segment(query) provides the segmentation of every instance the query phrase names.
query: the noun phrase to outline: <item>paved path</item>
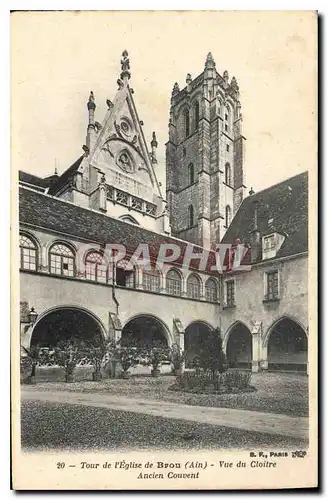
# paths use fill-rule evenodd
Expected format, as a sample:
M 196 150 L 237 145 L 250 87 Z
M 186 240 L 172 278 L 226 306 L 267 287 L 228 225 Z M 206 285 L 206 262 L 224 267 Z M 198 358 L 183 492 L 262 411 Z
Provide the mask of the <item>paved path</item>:
M 285 415 L 268 413 L 246 410 L 196 406 L 144 399 L 131 398 L 113 395 L 64 391 L 41 391 L 30 387 L 22 390 L 21 395 L 22 401 L 31 400 L 48 402 L 91 406 L 163 417 L 186 420 L 195 422 L 240 429 L 247 431 L 252 431 L 285 436 L 304 439 L 308 439 L 308 419 L 304 417 L 293 417 Z

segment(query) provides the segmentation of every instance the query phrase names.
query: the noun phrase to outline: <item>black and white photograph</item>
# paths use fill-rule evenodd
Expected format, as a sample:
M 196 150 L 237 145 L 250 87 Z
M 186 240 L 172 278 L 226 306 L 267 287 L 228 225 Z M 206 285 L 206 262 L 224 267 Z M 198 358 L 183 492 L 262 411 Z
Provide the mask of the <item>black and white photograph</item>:
M 317 98 L 317 13 L 310 11 L 41 11 L 11 13 L 11 102 L 12 191 L 18 217 L 12 225 L 12 271 L 15 284 L 11 299 L 16 327 L 12 334 L 12 362 L 17 373 L 13 411 L 14 489 L 261 489 L 312 487 L 317 485 L 316 391 L 317 333 L 316 314 Z

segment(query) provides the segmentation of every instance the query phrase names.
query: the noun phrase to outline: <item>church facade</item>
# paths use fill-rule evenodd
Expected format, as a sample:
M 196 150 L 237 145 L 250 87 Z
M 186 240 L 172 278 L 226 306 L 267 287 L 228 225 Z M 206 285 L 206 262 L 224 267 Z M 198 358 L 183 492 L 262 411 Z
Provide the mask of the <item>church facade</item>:
M 258 370 L 273 369 L 307 370 L 307 174 L 301 174 L 263 191 L 245 197 L 242 122 L 239 88 L 235 76 L 230 81 L 227 70 L 220 76 L 211 53 L 207 57 L 203 72 L 193 80 L 189 73 L 182 91 L 176 83 L 172 91 L 168 141 L 166 145 L 166 194 L 157 179 L 157 139 L 154 131 L 148 148 L 130 84 L 131 71 L 128 53 L 123 51 L 118 89 L 113 101 L 107 100 L 108 110 L 102 124 L 96 120 L 96 99 L 92 92 L 87 103 L 88 119 L 86 139 L 81 156 L 63 173 L 43 178 L 24 172 L 19 173 L 21 333 L 21 345 L 52 345 L 62 336 L 114 338 L 131 335 L 150 343 L 155 340 L 166 345 L 179 344 L 191 357 L 202 338 L 215 328 L 219 328 L 230 365 Z M 228 265 L 217 266 L 220 242 L 227 251 Z M 246 267 L 236 264 L 236 247 L 244 248 Z

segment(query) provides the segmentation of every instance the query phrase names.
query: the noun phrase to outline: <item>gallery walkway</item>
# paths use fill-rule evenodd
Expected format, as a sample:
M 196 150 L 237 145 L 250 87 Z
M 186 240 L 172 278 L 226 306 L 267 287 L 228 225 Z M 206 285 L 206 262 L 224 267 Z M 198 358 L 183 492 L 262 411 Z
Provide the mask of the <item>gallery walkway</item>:
M 222 426 L 248 431 L 253 431 L 304 439 L 308 439 L 308 419 L 304 417 L 293 417 L 288 415 L 267 413 L 247 410 L 196 406 L 144 399 L 131 398 L 115 395 L 82 393 L 67 391 L 40 391 L 33 387 L 26 386 L 22 389 L 21 396 L 23 401 L 30 400 L 77 405 L 83 405 L 144 414 L 161 417 L 185 420 L 213 425 Z

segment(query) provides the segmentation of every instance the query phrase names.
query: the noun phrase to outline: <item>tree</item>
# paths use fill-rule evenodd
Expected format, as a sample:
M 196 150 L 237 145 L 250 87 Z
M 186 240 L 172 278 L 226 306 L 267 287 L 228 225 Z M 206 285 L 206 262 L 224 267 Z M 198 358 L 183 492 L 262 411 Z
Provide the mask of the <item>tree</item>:
M 86 357 L 87 357 L 93 366 L 94 371 L 93 371 L 92 375 L 93 381 L 97 381 L 101 380 L 102 376 L 101 371 L 101 367 L 105 356 L 108 351 L 109 343 L 101 340 L 97 340 L 99 341 L 90 342 L 86 345 L 85 352 Z
M 40 349 L 38 345 L 28 348 L 21 346 L 26 356 L 21 356 L 21 371 L 23 372 L 30 368 L 31 371 L 27 378 L 24 378 L 24 382 L 30 384 L 35 384 L 36 369 L 40 356 Z
M 123 372 L 122 374 L 123 378 L 128 378 L 130 374 L 128 370 L 133 367 L 137 366 L 140 361 L 140 351 L 137 347 L 129 345 L 128 343 L 121 339 L 114 344 L 113 350 L 113 355 L 114 359 L 118 361 L 121 365 Z
M 73 382 L 74 371 L 77 364 L 83 355 L 83 352 L 85 352 L 85 348 L 84 344 L 76 340 L 66 340 L 64 341 L 60 341 L 55 348 L 55 357 L 56 363 L 60 366 L 64 368 L 65 372 L 65 382 Z
M 143 354 L 144 361 L 143 364 L 147 366 L 152 366 L 151 375 L 155 377 L 160 374 L 160 367 L 162 363 L 170 358 L 170 354 L 169 349 L 161 347 L 153 346 L 149 348 L 146 348 Z
M 204 343 L 202 348 L 199 354 L 199 364 L 201 368 L 205 371 L 211 371 L 213 380 L 216 376 L 217 372 L 221 373 L 225 372 L 228 368 L 228 363 L 222 347 L 222 340 L 219 328 L 217 328 L 208 334 L 207 338 L 204 339 Z

